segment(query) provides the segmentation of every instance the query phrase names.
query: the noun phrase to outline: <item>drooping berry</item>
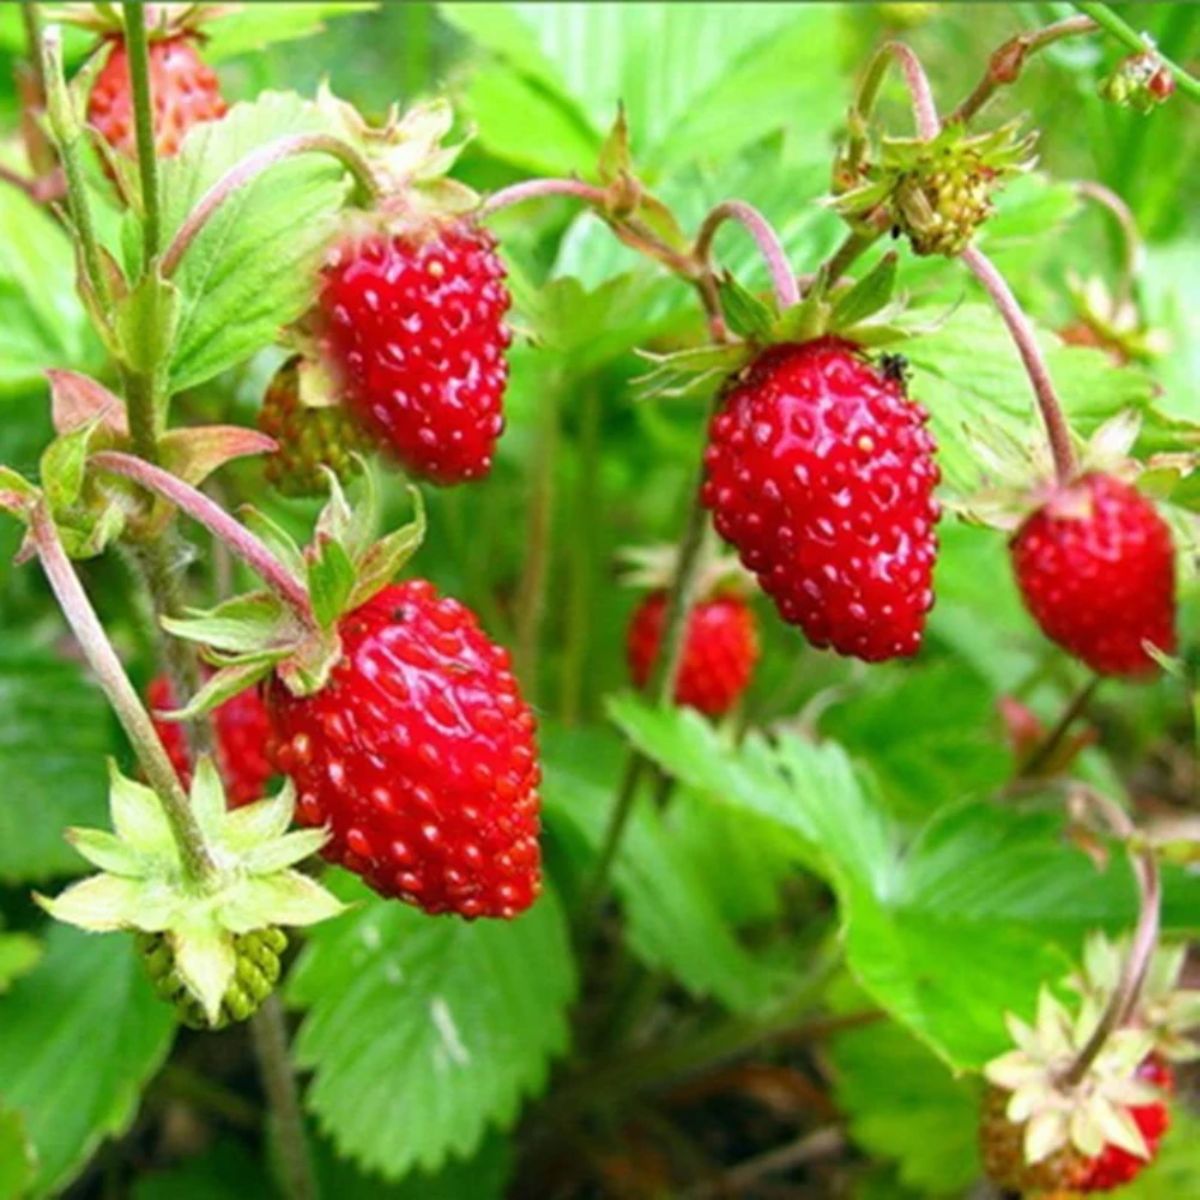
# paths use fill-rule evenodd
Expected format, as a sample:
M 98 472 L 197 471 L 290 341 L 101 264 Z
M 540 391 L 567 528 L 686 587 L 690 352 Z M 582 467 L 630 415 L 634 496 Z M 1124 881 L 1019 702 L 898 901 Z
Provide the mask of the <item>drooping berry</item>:
M 534 716 L 520 696 L 507 651 L 488 640 L 470 611 L 455 599 L 441 598 L 427 581 L 409 581 L 388 587 L 338 621 L 343 653 L 326 686 L 308 697 L 296 697 L 276 678 L 267 689 L 274 761 L 297 785 L 297 816 L 303 824 L 331 827 L 324 855 L 363 877 L 381 895 L 400 898 L 433 913 L 511 918 L 532 904 L 540 888 L 538 764 Z
M 197 124 L 219 119 L 228 111 L 215 72 L 201 60 L 193 36 L 182 34 L 149 42 L 150 91 L 153 99 L 155 148 L 159 157 L 176 155 L 188 131 Z M 128 55 L 124 39 L 114 37 L 107 61 L 97 76 L 88 101 L 87 119 L 115 150 L 131 157 L 136 155 L 136 139 Z
M 1137 1078 L 1161 1090 L 1164 1099 L 1130 1107 L 1128 1112 L 1143 1137 L 1149 1155 L 1147 1159 L 1107 1142 L 1098 1154 L 1089 1157 L 1072 1145 L 1065 1145 L 1037 1163 L 1029 1163 L 1025 1156 L 1025 1123 L 1011 1121 L 1007 1114 L 1011 1093 L 992 1085 L 985 1091 L 980 1129 L 980 1149 L 987 1176 L 1003 1187 L 1029 1195 L 1084 1194 L 1109 1191 L 1130 1182 L 1154 1160 L 1171 1120 L 1166 1100 L 1174 1091 L 1173 1073 L 1165 1061 L 1153 1053 L 1137 1068 Z
M 274 771 L 265 751 L 270 730 L 267 715 L 257 688 L 250 688 L 232 697 L 219 706 L 213 714 L 217 743 L 215 750 L 216 762 L 225 785 L 229 806 L 238 807 L 262 799 Z M 185 789 L 191 785 L 192 765 L 183 729 L 178 723 L 154 719 L 154 726 Z M 158 676 L 147 687 L 147 699 L 153 709 L 167 711 L 179 706 L 167 676 Z
M 511 302 L 492 235 L 465 220 L 442 220 L 391 233 L 372 232 L 344 240 L 333 252 L 324 270 L 315 323 L 323 354 L 341 385 L 350 411 L 381 448 L 414 473 L 441 484 L 481 479 L 490 471 L 495 444 L 504 426 L 502 404 L 508 370 L 505 352 L 511 338 L 503 317 Z
M 269 483 L 286 496 L 317 496 L 327 494 L 330 486 L 322 468 L 329 468 L 343 483 L 358 472 L 354 454 L 367 449 L 369 444 L 356 423 L 340 404 L 314 407 L 302 403 L 299 384 L 299 357 L 295 356 L 284 364 L 273 378 L 264 396 L 258 419 L 259 429 L 277 441 L 278 449 L 265 459 L 264 473 Z
M 675 701 L 714 717 L 723 715 L 735 705 L 748 686 L 759 651 L 755 618 L 749 606 L 738 596 L 726 593 L 695 604 L 689 615 L 675 691 Z M 648 594 L 634 612 L 627 634 L 627 656 L 633 681 L 641 689 L 650 681 L 660 649 L 667 606 L 666 592 L 660 590 Z
M 853 345 L 832 336 L 805 343 L 775 345 L 765 350 L 729 384 L 711 424 L 703 496 L 718 532 L 738 550 L 740 558 L 775 602 L 783 619 L 801 627 L 811 643 L 872 662 L 915 654 L 920 647 L 926 615 L 932 605 L 931 577 L 937 550 L 935 526 L 941 512 L 932 494 L 939 478 L 926 412 L 906 397 L 902 381 L 867 362 Z
M 287 936 L 281 929 L 272 926 L 233 936 L 236 964 L 235 973 L 221 1003 L 218 1020 L 213 1024 L 209 1021 L 200 1002 L 187 986 L 177 968 L 175 953 L 168 935 L 139 933 L 137 939 L 144 966 L 160 998 L 175 1007 L 183 1023 L 195 1029 L 218 1029 L 251 1017 L 273 991 L 281 973 L 281 958 L 288 944 Z
M 1146 642 L 1169 655 L 1176 647 L 1174 554 L 1170 530 L 1149 501 L 1129 485 L 1112 476 L 1094 472 L 1060 488 L 1025 521 L 1012 541 L 1011 550 L 1017 581 L 1028 608 L 1046 636 L 1100 674 L 1135 677 L 1153 674 L 1158 666 L 1145 649 Z

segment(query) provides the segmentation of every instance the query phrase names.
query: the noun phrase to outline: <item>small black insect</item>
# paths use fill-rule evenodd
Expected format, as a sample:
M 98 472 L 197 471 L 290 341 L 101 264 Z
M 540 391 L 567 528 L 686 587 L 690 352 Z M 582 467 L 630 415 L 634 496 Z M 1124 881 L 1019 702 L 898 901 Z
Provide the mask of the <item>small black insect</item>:
M 911 374 L 911 368 L 908 360 L 903 354 L 893 353 L 884 353 L 880 359 L 880 367 L 885 379 L 898 384 L 902 387 L 907 387 Z

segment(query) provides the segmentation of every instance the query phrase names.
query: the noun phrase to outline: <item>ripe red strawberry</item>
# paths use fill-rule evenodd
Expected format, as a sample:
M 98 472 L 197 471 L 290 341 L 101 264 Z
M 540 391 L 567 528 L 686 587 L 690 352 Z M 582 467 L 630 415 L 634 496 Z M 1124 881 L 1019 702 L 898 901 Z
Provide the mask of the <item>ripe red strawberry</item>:
M 690 612 L 675 693 L 676 702 L 717 718 L 733 708 L 747 687 L 759 652 L 756 625 L 751 608 L 739 597 L 727 593 L 695 604 Z M 648 594 L 634 612 L 627 634 L 627 654 L 631 675 L 638 688 L 645 687 L 651 677 L 662 639 L 667 600 L 666 592 L 661 590 Z
M 1150 502 L 1129 485 L 1110 475 L 1089 472 L 1072 485 L 1062 487 L 1024 522 L 1011 543 L 1015 574 L 1027 606 L 1046 636 L 1101 674 L 1139 677 L 1155 672 L 1158 666 L 1142 646 L 1146 641 L 1169 655 L 1176 647 L 1174 557 L 1171 533 Z
M 168 157 L 177 153 L 187 132 L 196 124 L 220 119 L 227 110 L 216 74 L 200 58 L 193 36 L 181 34 L 149 42 L 150 85 L 154 108 L 155 147 L 159 156 Z M 136 140 L 127 47 L 121 38 L 114 38 L 108 59 L 96 78 L 88 103 L 87 119 L 114 149 L 129 156 L 136 155 Z
M 443 484 L 483 478 L 490 470 L 495 443 L 503 428 L 502 401 L 508 373 L 505 351 L 511 339 L 503 318 L 512 301 L 503 281 L 505 273 L 491 234 L 466 221 L 446 219 L 391 233 L 373 232 L 346 239 L 334 251 L 324 270 L 315 323 L 323 353 L 341 382 L 349 408 L 378 445 L 414 473 Z
M 540 888 L 538 765 L 534 716 L 520 696 L 507 651 L 488 640 L 469 611 L 455 599 L 441 598 L 427 581 L 409 581 L 388 587 L 338 622 L 344 652 L 327 685 L 312 696 L 296 697 L 276 678 L 269 684 L 266 699 L 273 730 L 272 757 L 297 785 L 297 818 L 306 825 L 329 825 L 332 835 L 323 853 L 364 878 L 378 893 L 415 903 L 427 912 L 511 918 L 532 904 Z
M 798 624 L 813 644 L 873 662 L 918 652 L 926 615 L 932 604 L 931 576 L 937 549 L 935 526 L 940 514 L 932 493 L 940 477 L 925 410 L 907 399 L 898 374 L 872 366 L 849 342 L 831 336 L 805 343 L 770 346 L 730 382 L 711 426 L 702 499 L 713 511 L 716 530 L 733 545 L 788 622 Z
M 266 712 L 257 688 L 249 688 L 226 701 L 214 711 L 217 766 L 224 781 L 229 806 L 237 807 L 262 799 L 274 771 L 265 751 L 270 731 Z M 155 720 L 154 725 L 185 788 L 191 784 L 192 765 L 183 731 L 179 723 Z M 169 710 L 178 706 L 170 681 L 165 675 L 152 680 L 147 690 L 147 699 L 154 710 Z

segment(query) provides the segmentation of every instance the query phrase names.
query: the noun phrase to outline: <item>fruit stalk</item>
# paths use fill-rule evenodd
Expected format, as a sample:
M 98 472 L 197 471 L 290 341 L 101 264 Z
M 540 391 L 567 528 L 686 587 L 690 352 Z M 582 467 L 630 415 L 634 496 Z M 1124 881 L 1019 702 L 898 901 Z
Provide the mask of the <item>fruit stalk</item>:
M 1145 53 L 1148 48 L 1146 41 L 1129 25 L 1112 11 L 1107 4 L 1091 2 L 1087 0 L 1074 0 L 1074 7 L 1082 13 L 1093 19 L 1095 23 L 1135 53 Z M 1155 51 L 1157 56 L 1173 75 L 1178 90 L 1194 101 L 1200 101 L 1200 81 L 1193 77 L 1183 68 Z
M 1032 326 L 1002 275 L 986 256 L 976 246 L 969 246 L 961 253 L 961 258 L 989 294 L 1013 338 L 1031 383 L 1046 428 L 1058 480 L 1064 484 L 1074 476 L 1075 464 L 1070 433 L 1046 363 Z
M 161 271 L 164 278 L 171 278 L 188 249 L 215 212 L 232 196 L 274 165 L 289 158 L 308 153 L 321 153 L 331 155 L 350 172 L 363 196 L 372 202 L 380 196 L 380 188 L 368 162 L 348 143 L 332 135 L 316 133 L 306 133 L 283 137 L 252 152 L 232 168 L 204 194 L 173 237 L 163 255 Z
M 491 195 L 481 205 L 477 213 L 480 219 L 487 217 L 507 207 L 532 199 L 554 196 L 567 196 L 577 198 L 603 209 L 607 199 L 606 193 L 603 189 L 576 179 L 543 178 L 524 181 L 502 189 Z
M 1066 1074 L 1065 1081 L 1073 1085 L 1080 1082 L 1112 1033 L 1126 1024 L 1134 1013 L 1158 943 L 1161 911 L 1161 880 L 1156 853 L 1151 846 L 1136 846 L 1138 831 L 1124 810 L 1112 800 L 1094 788 L 1081 785 L 1078 794 L 1100 814 L 1115 836 L 1125 842 L 1139 892 L 1139 913 L 1137 927 L 1117 985 L 1095 1029 Z
M 274 1132 L 279 1144 L 282 1179 L 289 1200 L 318 1200 L 319 1191 L 290 1061 L 285 1019 L 278 995 L 273 992 L 250 1020 L 253 1043 L 274 1124 Z
M 203 880 L 214 869 L 202 834 L 170 759 L 98 618 L 62 546 L 59 535 L 44 502 L 39 502 L 33 509 L 30 528 L 34 545 L 52 590 L 63 613 L 131 743 L 149 783 L 161 801 L 186 871 L 195 881 Z
M 942 122 L 943 126 L 957 123 L 966 124 L 982 109 L 1000 87 L 1015 82 L 1030 55 L 1059 40 L 1096 31 L 1100 27 L 1091 16 L 1081 15 L 1062 20 L 1039 29 L 1018 35 L 1004 42 L 990 57 L 984 75 L 973 90 Z
M 1116 299 L 1119 304 L 1130 300 L 1135 279 L 1143 267 L 1145 259 L 1145 248 L 1133 213 L 1123 199 L 1111 189 L 1097 182 L 1085 180 L 1076 183 L 1076 192 L 1083 198 L 1092 201 L 1107 210 L 1116 220 L 1120 229 L 1123 252 L 1120 282 L 1116 292 Z
M 1081 716 L 1092 698 L 1100 682 L 1100 675 L 1093 675 L 1089 681 L 1076 693 L 1066 707 L 1055 725 L 1035 748 L 1017 773 L 1017 779 L 1035 778 L 1042 767 L 1051 761 L 1074 721 Z
M 785 310 L 799 302 L 799 290 L 796 277 L 788 261 L 786 252 L 775 230 L 757 209 L 745 202 L 738 200 L 727 200 L 714 207 L 704 219 L 696 239 L 694 254 L 705 273 L 711 273 L 708 263 L 713 240 L 718 229 L 726 220 L 734 220 L 740 223 L 752 236 L 768 268 L 779 307 Z
M 307 593 L 302 585 L 259 539 L 202 492 L 161 468 L 124 452 L 106 451 L 92 456 L 90 460 L 93 466 L 127 478 L 171 501 L 207 528 L 255 571 L 279 597 L 291 606 L 301 620 L 310 625 L 316 625 Z
M 900 65 L 911 102 L 914 121 L 921 139 L 929 140 L 937 135 L 940 125 L 930 84 L 918 57 L 908 46 L 900 42 L 890 41 L 881 46 L 871 60 L 855 98 L 849 120 L 850 132 L 844 159 L 838 166 L 839 173 L 844 173 L 846 186 L 852 186 L 858 180 L 858 172 L 868 148 L 868 127 L 871 114 L 888 68 L 893 62 Z
M 144 4 L 127 0 L 123 5 L 124 22 L 135 122 L 137 153 L 141 186 L 142 214 L 141 226 L 144 256 L 147 265 L 158 254 L 161 225 L 158 181 L 158 173 L 153 124 L 153 100 L 150 89 L 149 56 L 146 33 Z

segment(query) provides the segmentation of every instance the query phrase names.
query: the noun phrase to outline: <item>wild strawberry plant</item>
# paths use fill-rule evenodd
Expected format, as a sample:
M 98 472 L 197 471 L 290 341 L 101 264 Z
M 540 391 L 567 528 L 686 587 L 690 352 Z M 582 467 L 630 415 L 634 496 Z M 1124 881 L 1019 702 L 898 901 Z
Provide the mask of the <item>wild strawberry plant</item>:
M 18 72 L 0 191 L 0 505 L 7 511 L 0 680 L 8 702 L 0 814 L 0 1197 L 75 1195 L 667 1196 L 1077 1194 L 1188 1195 L 1200 1189 L 1187 1087 L 1200 1008 L 1186 949 L 1200 922 L 1195 812 L 1197 409 L 1184 309 L 1194 295 L 1195 79 L 1183 68 L 1200 28 L 1181 4 L 1149 13 L 1159 44 L 1102 4 L 1080 3 L 1038 25 L 1023 6 L 524 6 L 180 5 L 13 5 L 0 12 L 0 44 Z M 354 104 L 328 82 L 292 91 L 310 45 L 354 51 Z M 388 108 L 396 62 L 411 96 Z

